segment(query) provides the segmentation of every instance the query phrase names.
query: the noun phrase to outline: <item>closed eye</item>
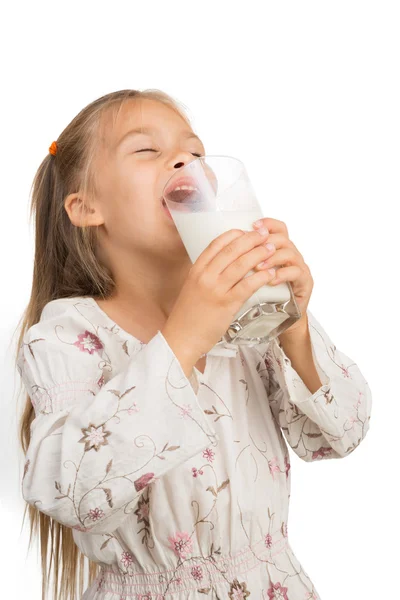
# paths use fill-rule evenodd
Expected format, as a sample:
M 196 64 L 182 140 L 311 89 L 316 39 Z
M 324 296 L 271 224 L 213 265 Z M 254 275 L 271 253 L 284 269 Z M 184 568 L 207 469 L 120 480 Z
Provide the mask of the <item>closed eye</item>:
M 139 152 L 150 151 L 157 152 L 157 150 L 149 148 L 141 149 L 135 152 Z M 203 154 L 193 153 L 192 153 L 194 156 L 201 157 L 202 155 Z

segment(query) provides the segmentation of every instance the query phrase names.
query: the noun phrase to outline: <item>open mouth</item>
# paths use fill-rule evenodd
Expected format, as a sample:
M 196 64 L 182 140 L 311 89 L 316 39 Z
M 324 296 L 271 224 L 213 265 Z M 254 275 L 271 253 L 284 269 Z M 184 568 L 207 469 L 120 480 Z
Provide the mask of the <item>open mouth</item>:
M 165 191 L 164 193 L 171 200 L 178 203 L 188 202 L 188 201 L 192 202 L 198 200 L 200 197 L 200 193 L 195 181 L 189 177 L 182 177 L 173 182 Z M 163 205 L 166 206 L 165 201 L 163 196 Z

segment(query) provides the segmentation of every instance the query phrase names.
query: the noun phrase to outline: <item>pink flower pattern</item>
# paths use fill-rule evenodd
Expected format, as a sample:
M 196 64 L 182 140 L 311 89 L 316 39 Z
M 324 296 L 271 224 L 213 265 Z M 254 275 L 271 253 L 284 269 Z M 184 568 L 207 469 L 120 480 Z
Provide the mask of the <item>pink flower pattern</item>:
M 238 579 L 234 579 L 234 580 L 231 584 L 229 593 L 228 594 L 230 600 L 244 600 L 250 596 L 250 592 L 247 588 L 247 584 L 244 582 L 239 583 Z
M 154 473 L 146 473 L 134 482 L 135 487 L 136 491 L 140 491 L 148 485 L 154 477 Z
M 24 465 L 22 481 L 24 496 L 29 502 L 74 530 L 91 559 L 118 568 L 122 577 L 140 572 L 142 563 L 148 565 L 148 579 L 135 594 L 141 600 L 160 600 L 180 588 L 185 597 L 226 597 L 230 600 L 257 598 L 261 571 L 266 579 L 263 585 L 265 600 L 293 600 L 303 594 L 303 600 L 319 600 L 317 592 L 301 566 L 293 572 L 294 556 L 288 544 L 287 511 L 290 493 L 290 462 L 284 441 L 305 461 L 347 457 L 363 440 L 369 427 L 371 399 L 369 387 L 354 361 L 338 350 L 313 316 L 309 315 L 311 342 L 320 367 L 330 380 L 311 395 L 276 340 L 240 351 L 238 360 L 219 357 L 221 368 L 214 380 L 212 367 L 197 394 L 182 375 L 182 369 L 160 333 L 147 346 L 113 325 L 95 309 L 91 324 L 89 299 L 71 299 L 53 303 L 49 321 L 43 312 L 41 321 L 29 330 L 20 349 L 19 367 L 38 419 Z M 226 567 L 233 558 L 231 533 L 243 564 L 242 553 L 259 562 L 238 577 L 227 577 Z M 97 590 L 113 589 L 113 583 L 104 570 L 96 582 Z M 154 583 L 163 584 L 165 594 L 151 592 Z M 156 360 L 154 378 L 147 365 Z M 121 600 L 126 600 L 130 594 L 117 590 Z M 48 465 L 49 478 L 43 474 L 43 465 Z M 65 370 L 53 371 L 65 361 Z M 62 309 L 55 324 L 56 307 Z M 165 566 L 156 562 L 165 555 Z M 79 317 L 82 304 L 86 314 Z
M 186 556 L 192 552 L 192 540 L 187 532 L 178 532 L 173 536 L 169 536 L 168 539 L 171 548 L 174 552 L 179 558 L 186 558 Z
M 271 548 L 272 544 L 272 537 L 270 533 L 268 533 L 265 537 L 265 545 L 267 548 Z
M 212 462 L 214 459 L 215 455 L 214 451 L 210 448 L 208 448 L 203 451 L 203 457 L 209 461 L 210 462 Z
M 289 600 L 287 593 L 288 588 L 287 587 L 283 587 L 279 582 L 276 583 L 271 585 L 267 592 L 268 594 L 268 599 L 271 600 Z
M 191 574 L 194 580 L 199 581 L 203 578 L 203 574 L 202 569 L 200 566 L 193 566 L 191 569 Z
M 132 553 L 128 551 L 123 551 L 121 557 L 121 562 L 124 566 L 126 568 L 130 567 L 133 563 L 134 561 Z
M 142 495 L 138 503 L 138 507 L 134 512 L 137 516 L 137 521 L 138 523 L 143 522 L 149 525 L 149 513 L 150 515 L 149 506 L 149 498 L 145 499 Z
M 198 468 L 194 467 L 192 469 L 192 473 L 193 477 L 197 477 L 199 475 L 203 475 L 203 471 L 202 469 L 198 470 L 196 469 Z
M 106 430 L 104 425 L 97 426 L 91 423 L 87 428 L 82 428 L 81 430 L 84 435 L 79 441 L 85 443 L 85 453 L 92 449 L 99 452 L 100 446 L 108 444 L 107 437 L 112 434 L 110 431 Z
M 97 507 L 88 512 L 88 518 L 93 521 L 96 521 L 104 517 L 104 511 L 101 509 Z
M 104 348 L 103 344 L 97 336 L 89 331 L 85 330 L 84 333 L 78 335 L 78 340 L 74 344 L 80 351 L 85 352 L 89 352 L 87 353 L 92 354 L 95 352 L 99 352 Z

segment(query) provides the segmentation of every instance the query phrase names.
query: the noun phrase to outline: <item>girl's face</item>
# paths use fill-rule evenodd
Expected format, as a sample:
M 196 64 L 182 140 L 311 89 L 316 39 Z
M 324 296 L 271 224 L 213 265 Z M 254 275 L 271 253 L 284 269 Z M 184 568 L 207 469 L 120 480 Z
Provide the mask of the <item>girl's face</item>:
M 168 106 L 153 100 L 142 99 L 126 104 L 120 112 L 115 127 L 105 122 L 101 141 L 99 161 L 96 163 L 98 195 L 96 199 L 96 212 L 100 211 L 101 217 L 99 234 L 103 237 L 101 245 L 112 252 L 118 249 L 127 252 L 160 253 L 165 251 L 165 244 L 185 250 L 174 223 L 164 211 L 161 200 L 163 188 L 168 180 L 178 168 L 205 154 L 204 145 L 181 116 Z

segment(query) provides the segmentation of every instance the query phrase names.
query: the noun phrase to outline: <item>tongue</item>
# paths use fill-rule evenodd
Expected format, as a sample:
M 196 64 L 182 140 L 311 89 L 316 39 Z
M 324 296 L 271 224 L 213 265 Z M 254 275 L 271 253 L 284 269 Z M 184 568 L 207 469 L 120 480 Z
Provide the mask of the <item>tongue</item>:
M 182 189 L 180 190 L 176 190 L 172 191 L 169 195 L 171 199 L 175 202 L 179 203 L 188 202 L 194 202 L 200 198 L 199 193 L 195 190 Z

